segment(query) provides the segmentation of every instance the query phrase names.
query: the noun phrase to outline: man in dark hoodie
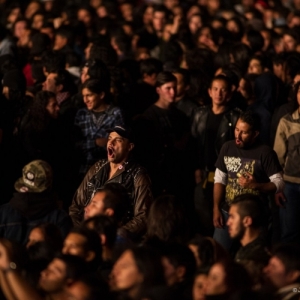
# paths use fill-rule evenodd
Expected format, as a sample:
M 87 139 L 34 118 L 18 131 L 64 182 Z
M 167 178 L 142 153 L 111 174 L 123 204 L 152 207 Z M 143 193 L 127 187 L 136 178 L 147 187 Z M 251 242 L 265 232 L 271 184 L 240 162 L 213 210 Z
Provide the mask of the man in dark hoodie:
M 65 237 L 71 227 L 71 221 L 67 213 L 57 208 L 54 194 L 51 188 L 53 175 L 51 167 L 47 162 L 40 160 L 35 160 L 26 165 L 23 169 L 23 176 L 17 180 L 14 186 L 17 192 L 13 196 L 9 203 L 0 206 L 0 236 L 21 243 L 25 244 L 29 233 L 34 226 L 41 223 L 52 223 L 58 226 Z

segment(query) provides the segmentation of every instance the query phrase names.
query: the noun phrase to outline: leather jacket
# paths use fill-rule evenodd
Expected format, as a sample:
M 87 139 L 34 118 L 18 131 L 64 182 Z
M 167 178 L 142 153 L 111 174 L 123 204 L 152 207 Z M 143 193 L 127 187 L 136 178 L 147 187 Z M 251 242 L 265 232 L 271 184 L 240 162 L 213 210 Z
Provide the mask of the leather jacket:
M 241 114 L 241 110 L 237 108 L 232 108 L 228 107 L 225 112 L 219 126 L 217 137 L 215 143 L 215 148 L 211 151 L 215 151 L 217 155 L 218 155 L 223 144 L 228 141 L 234 139 L 234 130 L 235 126 L 240 114 Z M 197 148 L 199 153 L 203 153 L 203 150 L 205 146 L 207 127 L 207 121 L 209 113 L 211 110 L 211 106 L 203 106 L 195 109 L 194 112 L 192 126 L 191 130 L 192 132 L 192 136 L 196 139 L 197 143 Z M 205 169 L 205 164 L 203 155 L 200 155 L 199 160 L 199 169 Z
M 69 213 L 75 226 L 79 225 L 83 218 L 84 207 L 88 205 L 95 190 L 108 183 L 115 182 L 122 184 L 128 192 L 131 200 L 131 208 L 129 220 L 123 227 L 129 233 L 132 238 L 140 237 L 145 232 L 146 226 L 146 213 L 153 199 L 151 189 L 151 181 L 145 169 L 138 164 L 132 161 L 128 161 L 123 164 L 123 168 L 117 170 L 113 177 L 109 179 L 110 165 L 106 159 L 103 159 L 94 164 L 87 173 L 75 194 L 71 205 L 69 209 Z

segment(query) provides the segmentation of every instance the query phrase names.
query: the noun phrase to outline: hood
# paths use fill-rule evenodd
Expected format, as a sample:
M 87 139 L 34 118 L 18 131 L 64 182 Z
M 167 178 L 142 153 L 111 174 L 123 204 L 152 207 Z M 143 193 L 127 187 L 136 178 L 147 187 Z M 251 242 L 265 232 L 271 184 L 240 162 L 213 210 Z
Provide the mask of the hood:
M 49 192 L 37 193 L 31 193 L 15 193 L 10 201 L 11 206 L 22 214 L 23 217 L 30 219 L 38 219 L 43 217 L 50 212 L 56 208 L 56 204 L 54 194 Z

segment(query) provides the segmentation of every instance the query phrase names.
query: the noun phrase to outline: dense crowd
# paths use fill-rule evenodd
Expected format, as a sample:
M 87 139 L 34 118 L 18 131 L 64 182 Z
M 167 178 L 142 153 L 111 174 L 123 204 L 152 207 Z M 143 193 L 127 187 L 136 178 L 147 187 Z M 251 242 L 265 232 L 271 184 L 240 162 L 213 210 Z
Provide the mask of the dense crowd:
M 65 299 L 80 300 L 111 299 L 152 300 L 267 299 L 300 300 L 300 0 L 31 0 L 26 1 L 0 0 L 0 170 L 0 299 L 16 300 Z

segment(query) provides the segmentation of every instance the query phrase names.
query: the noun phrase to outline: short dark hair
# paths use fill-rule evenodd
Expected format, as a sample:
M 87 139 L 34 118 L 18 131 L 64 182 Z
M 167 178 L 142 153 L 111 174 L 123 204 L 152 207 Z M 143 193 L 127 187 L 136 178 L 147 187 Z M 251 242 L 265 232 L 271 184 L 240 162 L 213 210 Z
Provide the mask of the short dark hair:
M 52 72 L 56 74 L 55 80 L 56 86 L 61 85 L 63 86 L 62 92 L 66 92 L 67 91 L 74 95 L 76 88 L 73 79 L 71 75 L 67 70 L 63 69 L 59 69 L 59 70 Z
M 299 257 L 300 250 L 300 246 L 298 245 L 293 245 L 285 244 L 283 245 L 279 245 L 272 251 L 272 255 L 274 258 L 274 256 L 280 259 L 280 260 L 283 264 L 287 272 L 293 271 L 295 270 L 300 271 L 300 255 Z M 299 278 L 294 282 L 298 282 L 299 279 L 300 281 L 300 278 Z
M 247 39 L 253 52 L 254 53 L 261 50 L 264 45 L 264 40 L 260 32 L 255 30 L 250 30 L 245 34 L 247 35 Z
M 176 68 L 172 70 L 169 70 L 174 74 L 179 74 L 183 76 L 183 81 L 185 86 L 189 85 L 190 80 L 189 71 L 185 69 L 181 68 Z
M 177 80 L 175 76 L 170 72 L 166 71 L 165 71 L 159 73 L 156 79 L 156 83 L 155 85 L 156 87 L 160 87 L 165 84 L 171 82 L 177 82 Z
M 74 41 L 74 34 L 71 28 L 72 27 L 66 26 L 62 26 L 60 27 L 56 30 L 55 35 L 58 35 L 62 37 L 67 39 L 68 43 L 72 45 Z
M 121 222 L 124 218 L 128 209 L 129 205 L 130 202 L 128 193 L 126 189 L 121 184 L 117 183 L 108 183 L 101 188 L 96 191 L 96 193 L 99 192 L 105 192 L 104 204 L 105 208 L 110 208 L 114 210 L 114 217 L 116 221 L 117 222 Z
M 79 278 L 84 273 L 88 270 L 87 265 L 87 264 L 82 257 L 66 254 L 59 254 L 54 257 L 54 259 L 58 259 L 64 262 L 66 266 L 66 279 L 71 279 L 75 280 Z
M 262 201 L 260 197 L 252 194 L 243 194 L 238 196 L 233 200 L 232 205 L 237 205 L 238 211 L 238 213 L 242 219 L 247 216 L 251 217 L 252 221 L 251 227 L 256 228 L 260 228 L 266 225 L 266 211 Z
M 107 82 L 104 82 L 98 79 L 88 79 L 82 84 L 81 89 L 81 90 L 85 89 L 85 88 L 89 90 L 93 93 L 97 94 L 101 94 L 102 92 L 107 93 L 108 91 L 108 87 L 106 86 Z M 106 93 L 105 96 L 107 96 Z
M 211 80 L 210 87 L 211 88 L 214 81 L 222 81 L 226 83 L 227 89 L 229 91 L 231 91 L 231 88 L 232 84 L 230 80 L 227 76 L 221 74 L 219 75 L 218 75 L 212 78 L 214 79 Z
M 249 125 L 250 125 L 252 131 L 260 131 L 261 124 L 260 117 L 255 113 L 251 110 L 247 110 L 247 111 L 241 113 L 239 117 L 239 119 L 243 122 L 248 124 Z
M 176 268 L 180 266 L 181 266 L 185 267 L 185 271 L 184 278 L 187 279 L 193 278 L 194 275 L 196 270 L 196 261 L 194 256 L 192 252 L 187 246 L 181 244 L 173 243 L 175 244 L 171 243 L 164 246 L 162 252 L 162 256 L 166 257 L 172 265 Z
M 83 226 L 87 226 L 87 224 L 93 224 L 93 230 L 95 230 L 98 234 L 102 234 L 105 235 L 107 245 L 112 248 L 114 245 L 116 240 L 117 226 L 115 220 L 112 218 L 104 215 L 100 215 L 98 216 L 92 217 L 88 219 L 83 222 Z
M 57 71 L 65 68 L 65 56 L 62 54 L 58 52 L 50 51 L 46 51 L 42 56 L 42 60 L 44 63 L 44 65 L 43 65 L 48 73 L 53 73 L 57 72 Z
M 157 59 L 153 58 L 147 58 L 149 59 L 141 60 L 140 63 L 140 73 L 143 77 L 144 74 L 150 75 L 154 74 L 158 74 L 163 70 L 163 66 L 161 61 Z
M 100 238 L 96 232 L 96 231 L 80 226 L 81 227 L 75 227 L 70 230 L 69 234 L 72 233 L 81 235 L 85 237 L 86 241 L 84 245 L 84 249 L 87 253 L 87 251 L 91 251 L 95 253 L 95 257 L 93 261 L 92 260 L 93 265 L 99 265 L 99 264 L 102 260 L 102 247 L 101 243 Z

